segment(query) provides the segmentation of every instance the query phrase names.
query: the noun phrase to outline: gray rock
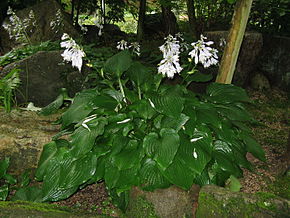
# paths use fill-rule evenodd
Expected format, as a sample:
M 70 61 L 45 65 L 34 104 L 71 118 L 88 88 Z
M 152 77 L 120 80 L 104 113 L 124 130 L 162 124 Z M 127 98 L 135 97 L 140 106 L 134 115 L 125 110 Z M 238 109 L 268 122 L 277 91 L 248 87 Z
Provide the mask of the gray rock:
M 53 101 L 59 94 L 59 90 L 62 88 L 67 88 L 70 96 L 73 97 L 75 93 L 81 90 L 84 83 L 85 78 L 87 74 L 84 66 L 81 74 L 76 68 L 72 68 L 70 63 L 64 64 L 61 55 L 62 51 L 41 51 L 31 56 L 19 61 L 15 62 L 4 67 L 2 76 L 10 72 L 13 68 L 17 68 L 21 70 L 19 74 L 20 74 L 21 84 L 17 93 L 16 91 L 17 102 L 18 104 L 30 102 L 33 102 L 35 106 L 41 107 L 47 105 Z
M 16 12 L 16 15 L 22 20 L 28 17 L 30 10 L 34 11 L 36 22 L 36 27 L 29 27 L 26 32 L 29 36 L 32 43 L 37 43 L 46 41 L 50 40 L 54 41 L 55 40 L 59 40 L 64 33 L 68 33 L 71 37 L 76 38 L 80 36 L 79 34 L 72 24 L 71 20 L 69 15 L 62 10 L 60 5 L 57 1 L 53 0 L 45 0 L 47 1 L 42 1 L 38 4 L 35 5 Z M 10 39 L 7 31 L 1 26 L 0 29 L 0 35 L 3 53 L 10 51 L 13 47 L 14 48 L 20 45 L 19 43 L 14 40 Z M 56 20 L 56 14 L 59 9 L 61 10 L 61 16 L 63 20 L 63 25 L 59 28 L 57 34 L 50 26 L 51 21 Z M 9 23 L 9 18 L 7 17 L 4 22 Z
M 197 218 L 205 218 L 209 217 L 222 218 L 233 218 L 231 217 L 240 218 L 249 217 L 270 218 L 277 217 L 275 218 L 289 217 L 290 211 L 290 201 L 276 196 L 272 194 L 268 193 L 246 194 L 248 193 L 231 192 L 230 190 L 212 185 L 208 185 L 201 188 L 199 195 L 198 203 L 198 207 L 196 215 Z
M 10 113 L 7 113 L 2 110 L 0 112 L 0 160 L 2 160 L 6 157 L 10 157 L 10 165 L 9 170 L 12 174 L 19 175 L 27 169 L 35 169 L 37 166 L 43 146 L 47 143 L 51 141 L 51 137 L 56 134 L 59 130 L 59 126 L 53 125 L 52 126 L 52 122 L 56 120 L 57 115 L 49 116 L 46 117 L 37 115 L 37 113 L 29 111 L 14 110 Z
M 152 192 L 143 191 L 135 187 L 131 189 L 129 205 L 127 209 L 126 214 L 128 217 L 137 218 L 151 217 L 170 218 L 174 218 L 193 217 L 194 206 L 197 194 L 199 190 L 198 186 L 194 185 L 190 191 L 186 191 L 174 186 L 166 189 L 159 189 Z
M 263 43 L 263 38 L 261 33 L 251 32 L 246 32 L 243 40 L 238 58 L 236 65 L 236 68 L 233 79 L 233 84 L 244 87 L 248 85 L 251 77 L 251 72 L 255 69 L 257 65 L 257 61 L 262 49 Z M 218 50 L 222 52 L 225 46 L 220 46 L 221 39 L 227 39 L 228 35 L 228 31 L 214 31 L 212 32 L 206 32 L 207 39 L 214 41 L 214 47 L 219 49 Z
M 259 60 L 259 66 L 258 70 L 264 74 L 269 80 L 271 85 L 281 88 L 287 91 L 290 91 L 290 37 L 270 36 L 264 36 L 264 45 L 261 58 Z
M 36 203 L 24 201 L 0 201 L 0 217 L 11 218 L 52 218 L 50 217 L 57 218 L 68 218 L 87 217 L 85 218 L 92 217 L 102 217 L 97 215 L 81 212 L 77 212 L 71 209 L 65 207 L 61 207 L 56 205 L 44 203 Z
M 251 86 L 253 89 L 262 91 L 265 90 L 265 91 L 270 89 L 271 87 L 268 79 L 263 74 L 257 73 L 259 74 L 255 74 L 250 80 Z

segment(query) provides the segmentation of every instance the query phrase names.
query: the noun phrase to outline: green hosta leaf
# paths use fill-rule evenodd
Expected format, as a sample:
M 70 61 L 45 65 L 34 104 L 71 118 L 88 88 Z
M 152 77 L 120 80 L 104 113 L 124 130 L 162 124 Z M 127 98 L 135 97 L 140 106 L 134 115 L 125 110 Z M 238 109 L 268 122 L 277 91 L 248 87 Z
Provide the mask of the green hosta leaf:
M 182 112 L 184 103 L 184 99 L 177 95 L 164 94 L 160 95 L 155 95 L 150 98 L 150 100 L 153 104 L 154 109 L 161 113 L 165 114 L 165 115 L 173 117 L 180 116 L 181 112 Z
M 148 134 L 144 137 L 143 143 L 143 147 L 145 151 L 146 155 L 152 158 L 154 157 L 157 147 L 159 146 L 161 142 L 160 141 L 157 133 L 152 132 Z
M 75 96 L 73 103 L 69 108 L 62 116 L 62 128 L 64 128 L 68 126 L 73 123 L 77 123 L 81 120 L 88 116 L 94 109 L 95 105 L 92 102 L 94 99 L 98 94 L 96 90 L 92 89 L 90 90 L 86 90 L 79 93 Z
M 147 158 L 142 162 L 140 172 L 140 180 L 142 189 L 149 191 L 152 191 L 159 188 L 165 188 L 169 186 L 170 184 L 167 180 L 161 173 L 157 166 L 157 163 L 153 160 L 149 158 Z
M 97 136 L 102 135 L 104 132 L 104 128 L 106 124 L 107 126 L 107 120 L 102 117 L 94 119 L 87 124 L 90 130 L 81 126 L 77 129 L 76 130 L 71 137 L 72 141 L 71 142 L 72 147 L 71 152 L 72 152 L 74 157 L 78 157 L 83 155 L 92 150 L 94 144 Z
M 104 66 L 104 71 L 111 74 L 117 74 L 118 77 L 122 77 L 121 76 L 124 72 L 128 70 L 132 63 L 132 60 L 130 54 L 128 50 L 125 50 L 118 53 L 107 60 Z
M 109 96 L 110 96 L 115 99 L 118 103 L 121 103 L 123 101 L 123 97 L 121 92 L 116 90 L 110 89 L 105 89 L 107 90 L 103 90 L 103 94 L 104 93 Z
M 77 187 L 84 183 L 93 176 L 96 170 L 97 158 L 92 152 L 91 152 L 81 159 L 75 160 L 70 156 L 68 156 L 68 162 L 63 161 L 61 165 L 60 177 L 59 186 L 60 188 L 69 189 L 73 187 Z
M 42 190 L 40 188 L 33 186 L 29 187 L 20 188 L 17 192 L 16 192 L 12 199 L 14 201 L 18 200 L 25 201 L 41 202 L 42 200 L 41 196 Z
M 206 92 L 209 96 L 209 100 L 214 101 L 212 102 L 223 103 L 242 102 L 250 102 L 250 100 L 245 91 L 245 90 L 239 87 L 229 84 L 228 84 L 213 83 L 209 85 Z
M 126 170 L 137 166 L 143 158 L 144 154 L 141 148 L 141 145 L 138 149 L 137 145 L 135 148 L 128 148 L 124 149 L 119 153 L 114 156 L 112 156 L 112 161 L 113 165 L 117 167 L 120 170 Z M 138 142 L 136 141 L 135 141 L 136 143 Z
M 203 123 L 212 125 L 216 127 L 219 127 L 221 124 L 221 119 L 218 114 L 214 108 L 210 108 L 208 109 L 197 109 L 196 112 L 197 121 L 200 123 Z
M 216 105 L 217 111 L 225 117 L 226 117 L 231 120 L 238 121 L 249 121 L 252 119 L 248 112 L 243 108 L 235 106 L 236 105 L 231 104 L 229 105 Z
M 192 186 L 195 175 L 192 171 L 190 171 L 187 165 L 188 164 L 183 161 L 182 157 L 176 156 L 173 161 L 165 170 L 165 171 L 162 170 L 163 175 L 173 184 L 174 184 L 186 190 L 190 189 L 191 185 Z
M 179 117 L 171 118 L 173 117 L 164 116 L 161 122 L 162 129 L 163 128 L 169 128 L 174 129 L 178 132 L 181 128 L 183 128 L 186 123 L 190 118 L 184 114 L 180 114 L 180 116 Z
M 206 168 L 202 173 L 202 174 L 195 177 L 194 179 L 194 183 L 199 185 L 202 186 L 210 184 L 211 182 L 208 172 L 208 171 Z
M 25 187 L 29 185 L 30 181 L 30 172 L 31 171 L 27 170 L 25 172 L 21 174 L 20 179 L 20 185 L 21 187 Z
M 109 188 L 107 189 L 111 189 L 115 188 L 120 176 L 120 171 L 119 169 L 109 162 L 107 162 L 105 167 L 105 171 L 104 178 L 106 185 Z
M 12 185 L 17 183 L 17 179 L 13 177 L 13 176 L 9 174 L 5 174 L 3 178 L 10 184 Z
M 150 74 L 150 69 L 146 67 L 142 64 L 139 62 L 134 62 L 128 70 L 127 74 L 130 79 L 138 86 L 139 86 L 144 83 L 147 82 L 151 75 Z
M 148 100 L 143 99 L 138 101 L 137 101 L 133 103 L 130 107 L 131 108 L 137 112 L 139 116 L 145 119 L 151 119 L 156 113 L 157 112 L 153 109 Z
M 59 110 L 60 108 L 63 104 L 64 100 L 64 97 L 61 93 L 55 100 L 45 107 L 41 109 L 40 114 L 41 114 L 45 116 L 52 114 L 57 112 L 58 108 Z
M 259 145 L 255 139 L 254 139 L 249 135 L 245 133 L 244 133 L 242 134 L 241 135 L 242 139 L 246 145 L 246 147 L 247 151 L 253 154 L 254 156 L 262 161 L 266 161 L 265 153 L 261 146 Z
M 206 152 L 209 150 L 213 150 L 212 149 L 211 141 L 205 139 L 201 139 L 197 141 L 193 142 L 190 142 L 190 139 L 183 134 L 181 134 L 181 141 L 179 149 L 177 153 L 177 155 L 181 161 L 182 159 L 183 161 L 192 172 L 196 174 L 201 174 L 205 168 L 208 163 L 211 159 L 210 153 Z
M 239 181 L 235 176 L 231 175 L 229 179 L 229 189 L 234 192 L 239 192 L 241 188 L 242 187 L 240 182 Z
M 57 144 L 55 141 L 53 141 L 49 143 L 45 145 L 44 144 L 43 150 L 41 154 L 36 173 L 35 178 L 39 181 L 43 180 L 43 178 L 47 170 L 51 164 L 54 160 L 58 153 Z
M 137 174 L 138 174 L 139 169 L 140 168 L 135 166 L 135 167 L 128 169 L 119 171 L 120 175 L 118 180 L 116 184 L 117 193 L 119 194 L 120 193 L 129 190 L 132 186 L 136 186 L 139 185 L 139 178 Z
M 9 186 L 6 184 L 2 186 L 0 186 L 0 201 L 5 201 L 8 195 L 9 191 Z
M 110 156 L 113 157 L 124 149 L 125 149 L 129 142 L 129 138 L 121 135 L 115 135 L 113 139 L 112 148 L 112 152 L 111 150 Z
M 234 156 L 231 149 L 227 143 L 220 141 L 216 141 L 215 144 L 213 155 L 217 163 L 220 167 L 223 170 L 229 173 L 238 177 L 239 177 L 242 175 L 242 171 L 241 170 L 236 164 L 234 158 Z
M 180 144 L 180 141 L 179 136 L 175 130 L 171 129 L 167 129 L 163 128 L 165 129 L 161 129 L 160 133 L 161 137 L 160 139 L 161 143 L 160 144 L 156 149 L 156 153 L 154 159 L 158 164 L 162 170 L 165 170 L 172 162 L 176 154 Z
M 95 109 L 96 108 L 103 108 L 107 110 L 111 110 L 113 111 L 116 107 L 118 103 L 117 100 L 110 96 L 106 95 L 98 95 L 93 98 L 92 103 Z
M 3 178 L 4 175 L 6 175 L 7 170 L 9 166 L 10 160 L 10 158 L 6 157 L 5 158 L 5 159 L 0 161 L 0 179 Z
M 191 82 L 207 82 L 211 80 L 212 80 L 213 77 L 212 74 L 207 74 L 201 73 L 197 71 L 197 72 L 194 73 L 189 75 L 189 74 L 186 75 L 185 80 L 188 84 Z

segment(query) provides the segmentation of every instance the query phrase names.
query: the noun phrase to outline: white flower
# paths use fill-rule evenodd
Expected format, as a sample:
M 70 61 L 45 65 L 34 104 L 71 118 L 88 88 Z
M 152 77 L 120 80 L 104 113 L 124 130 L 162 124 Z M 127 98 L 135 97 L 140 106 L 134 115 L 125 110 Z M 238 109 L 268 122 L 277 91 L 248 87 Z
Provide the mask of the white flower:
M 174 55 L 172 56 L 168 56 L 161 61 L 158 68 L 158 72 L 161 73 L 169 78 L 173 78 L 176 73 L 180 73 L 182 70 L 179 63 L 179 59 L 178 55 Z
M 75 67 L 77 67 L 81 72 L 82 62 L 83 64 L 82 58 L 85 57 L 85 54 L 81 47 L 70 37 L 69 36 L 68 34 L 64 33 L 61 39 L 66 41 L 61 42 L 60 45 L 62 48 L 66 48 L 64 52 L 61 55 L 65 61 L 70 62 L 72 62 L 72 66 Z
M 192 59 L 194 59 L 195 64 L 200 63 L 206 68 L 212 65 L 216 65 L 218 62 L 218 58 L 217 53 L 218 53 L 217 49 L 215 49 L 210 47 L 208 47 L 214 43 L 211 41 L 205 42 L 204 39 L 208 39 L 202 35 L 201 34 L 201 39 L 196 42 L 197 43 L 192 43 L 193 49 L 189 54 L 190 55 Z
M 180 47 L 179 42 L 176 38 L 171 35 L 169 35 L 169 36 L 164 39 L 166 39 L 165 43 L 161 46 L 159 47 L 160 49 L 163 53 L 163 60 L 159 63 L 158 72 L 159 73 L 168 77 L 169 78 L 173 78 L 176 73 L 180 73 L 182 70 L 182 69 L 179 63 L 179 58 L 180 50 L 179 52 Z
M 140 54 L 140 44 L 138 42 L 135 42 L 131 43 L 132 44 L 128 47 L 131 48 L 132 48 L 132 52 L 139 56 L 140 56 L 141 52 Z
M 129 47 L 127 42 L 128 41 L 122 40 L 118 42 L 117 45 L 117 49 L 120 50 L 124 50 L 129 49 Z

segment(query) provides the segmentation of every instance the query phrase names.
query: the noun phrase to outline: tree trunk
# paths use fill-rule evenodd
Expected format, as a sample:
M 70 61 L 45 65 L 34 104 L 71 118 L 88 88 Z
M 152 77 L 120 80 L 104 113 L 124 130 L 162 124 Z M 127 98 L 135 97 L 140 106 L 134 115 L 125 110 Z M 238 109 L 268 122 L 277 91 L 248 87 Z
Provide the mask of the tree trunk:
M 75 22 L 75 26 L 79 25 L 78 24 L 80 10 L 81 2 L 81 0 L 78 0 L 77 3 L 77 12 Z
M 191 36 L 195 39 L 197 39 L 196 21 L 195 11 L 194 0 L 186 0 L 187 6 L 187 12 L 189 20 L 189 30 L 191 34 Z
M 235 70 L 236 64 L 240 49 L 243 39 L 250 11 L 253 0 L 237 0 L 232 20 L 232 26 L 230 30 L 227 42 L 221 62 L 218 75 L 215 82 L 229 84 L 232 82 L 233 75 Z
M 71 3 L 71 19 L 72 23 L 74 20 L 74 16 L 75 2 L 77 0 L 72 0 Z
M 138 19 L 137 36 L 137 41 L 140 42 L 144 36 L 144 27 L 146 12 L 146 0 L 140 0 L 139 12 Z
M 171 10 L 171 7 L 165 6 L 161 6 L 162 12 L 162 21 L 164 26 L 165 32 L 164 30 L 165 35 L 170 35 L 168 34 L 175 35 L 177 32 L 177 27 L 176 18 Z

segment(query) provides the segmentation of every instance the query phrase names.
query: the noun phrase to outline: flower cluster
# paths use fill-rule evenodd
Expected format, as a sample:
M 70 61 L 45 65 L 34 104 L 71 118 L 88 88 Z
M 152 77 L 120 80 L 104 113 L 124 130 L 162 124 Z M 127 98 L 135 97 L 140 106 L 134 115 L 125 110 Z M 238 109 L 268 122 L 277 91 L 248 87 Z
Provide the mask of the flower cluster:
M 196 42 L 191 44 L 193 47 L 193 49 L 189 54 L 196 64 L 200 63 L 206 68 L 212 65 L 216 65 L 218 62 L 218 55 L 217 57 L 218 50 L 210 47 L 213 43 L 212 41 L 208 41 L 206 42 L 203 40 L 208 39 L 202 35 L 201 34 L 201 39 Z
M 98 27 L 99 30 L 98 35 L 99 36 L 103 35 L 102 34 L 103 26 L 101 23 L 102 22 L 98 22 L 100 21 L 96 18 L 94 22 L 95 26 Z
M 117 43 L 117 47 L 115 47 L 119 50 L 126 50 L 131 48 L 133 53 L 134 53 L 138 56 L 140 56 L 141 52 L 140 54 L 140 44 L 138 42 L 134 42 L 130 44 L 128 44 L 128 42 L 124 40 L 122 40 Z
M 181 65 L 180 67 L 179 61 L 180 47 L 179 42 L 176 37 L 174 37 L 171 35 L 164 39 L 166 39 L 165 43 L 161 46 L 159 47 L 163 54 L 163 60 L 161 60 L 160 64 L 159 62 L 158 73 L 161 73 L 169 78 L 173 78 L 176 73 L 180 73 L 182 70 Z
M 82 58 L 85 57 L 85 54 L 83 50 L 68 34 L 64 33 L 61 39 L 64 41 L 60 43 L 60 45 L 62 48 L 66 48 L 64 52 L 61 55 L 65 61 L 70 62 L 72 62 L 72 66 L 75 67 L 77 67 L 81 72 L 82 62 Z
M 56 16 L 54 21 L 53 19 L 50 23 L 50 26 L 54 31 L 55 29 L 55 33 L 58 33 L 60 29 L 60 27 L 64 26 L 63 19 L 61 12 L 61 11 L 59 8 L 56 13 Z
M 30 40 L 26 30 L 30 25 L 35 26 L 36 26 L 36 22 L 34 12 L 31 10 L 28 15 L 28 17 L 22 20 L 20 19 L 12 9 L 13 8 L 9 7 L 8 6 L 7 15 L 9 15 L 9 22 L 11 23 L 5 23 L 3 24 L 3 28 L 8 31 L 9 35 L 9 36 L 12 40 L 13 38 L 18 42 L 26 44 L 29 43 L 30 45 Z

